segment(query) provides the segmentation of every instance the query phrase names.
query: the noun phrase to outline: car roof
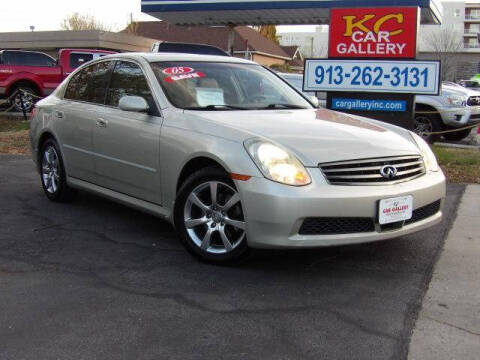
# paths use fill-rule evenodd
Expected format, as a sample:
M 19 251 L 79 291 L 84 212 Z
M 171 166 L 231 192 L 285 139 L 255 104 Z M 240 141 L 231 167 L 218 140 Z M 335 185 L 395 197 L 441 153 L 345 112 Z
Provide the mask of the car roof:
M 244 59 L 233 57 L 222 56 L 212 55 L 206 55 L 183 53 L 120 53 L 122 54 L 107 55 L 101 59 L 111 58 L 109 57 L 132 59 L 138 58 L 142 58 L 150 62 L 175 61 L 188 61 L 211 62 L 222 62 L 248 64 L 257 64 L 257 63 Z

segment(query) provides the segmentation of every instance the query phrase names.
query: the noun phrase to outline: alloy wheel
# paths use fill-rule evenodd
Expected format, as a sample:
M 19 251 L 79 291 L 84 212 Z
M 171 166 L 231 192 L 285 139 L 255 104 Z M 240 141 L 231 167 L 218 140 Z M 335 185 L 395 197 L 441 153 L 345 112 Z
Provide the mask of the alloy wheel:
M 429 133 L 433 132 L 433 126 L 432 121 L 429 117 L 425 116 L 416 116 L 414 120 L 414 127 L 413 131 L 418 135 L 424 139 L 428 138 L 429 134 Z
M 14 97 L 14 106 L 16 110 L 20 112 L 23 111 L 21 102 L 21 98 L 23 95 L 23 107 L 24 108 L 26 112 L 30 112 L 34 105 L 34 100 L 33 96 L 29 93 L 28 92 L 24 92 L 22 96 L 20 92 Z
M 244 218 L 239 194 L 232 186 L 220 181 L 209 181 L 199 185 L 191 191 L 185 204 L 184 211 L 184 223 L 188 234 L 193 242 L 200 248 L 208 253 L 215 254 L 228 253 L 240 245 L 246 236 L 246 226 Z
M 53 146 L 49 146 L 45 148 L 44 153 L 42 159 L 42 181 L 45 188 L 48 193 L 52 194 L 56 193 L 59 187 L 60 177 L 60 171 L 58 154 Z

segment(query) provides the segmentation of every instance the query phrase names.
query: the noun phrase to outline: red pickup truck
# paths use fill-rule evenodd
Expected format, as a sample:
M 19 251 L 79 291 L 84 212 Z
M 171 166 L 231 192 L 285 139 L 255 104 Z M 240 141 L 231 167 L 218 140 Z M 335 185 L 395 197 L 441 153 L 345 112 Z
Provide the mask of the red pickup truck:
M 30 111 L 35 102 L 36 96 L 41 97 L 46 96 L 53 92 L 58 85 L 75 69 L 79 66 L 89 61 L 99 57 L 114 53 L 110 51 L 83 49 L 60 49 L 57 60 L 44 53 L 31 51 L 11 50 L 6 50 L 0 51 L 0 98 L 6 98 L 14 94 L 16 90 L 21 89 L 35 96 L 25 95 L 23 100 L 26 111 Z M 22 111 L 20 96 L 16 96 L 10 99 L 16 110 Z

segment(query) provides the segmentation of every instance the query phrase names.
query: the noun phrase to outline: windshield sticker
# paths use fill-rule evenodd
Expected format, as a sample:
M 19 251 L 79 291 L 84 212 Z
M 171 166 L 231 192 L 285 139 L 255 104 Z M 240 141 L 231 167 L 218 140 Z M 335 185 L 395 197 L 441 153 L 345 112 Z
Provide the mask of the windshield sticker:
M 194 73 L 183 74 L 170 76 L 166 78 L 165 79 L 166 82 L 172 83 L 179 80 L 197 78 L 202 78 L 206 77 L 205 73 L 201 72 L 192 72 Z
M 178 67 L 170 67 L 163 70 L 162 71 L 163 74 L 168 75 L 174 75 L 185 74 L 194 72 L 194 69 L 190 67 L 180 66 L 176 66 Z
M 223 89 L 217 88 L 196 88 L 196 100 L 199 106 L 204 107 L 210 105 L 225 105 L 224 97 L 224 93 Z

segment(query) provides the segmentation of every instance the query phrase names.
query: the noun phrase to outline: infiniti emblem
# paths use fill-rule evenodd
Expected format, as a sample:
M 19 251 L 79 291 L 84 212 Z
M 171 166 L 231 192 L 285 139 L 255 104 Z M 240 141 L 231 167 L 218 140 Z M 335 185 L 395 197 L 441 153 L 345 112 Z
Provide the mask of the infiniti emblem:
M 380 170 L 380 174 L 385 178 L 390 180 L 394 178 L 395 177 L 397 173 L 397 169 L 395 166 L 391 165 L 384 165 Z

